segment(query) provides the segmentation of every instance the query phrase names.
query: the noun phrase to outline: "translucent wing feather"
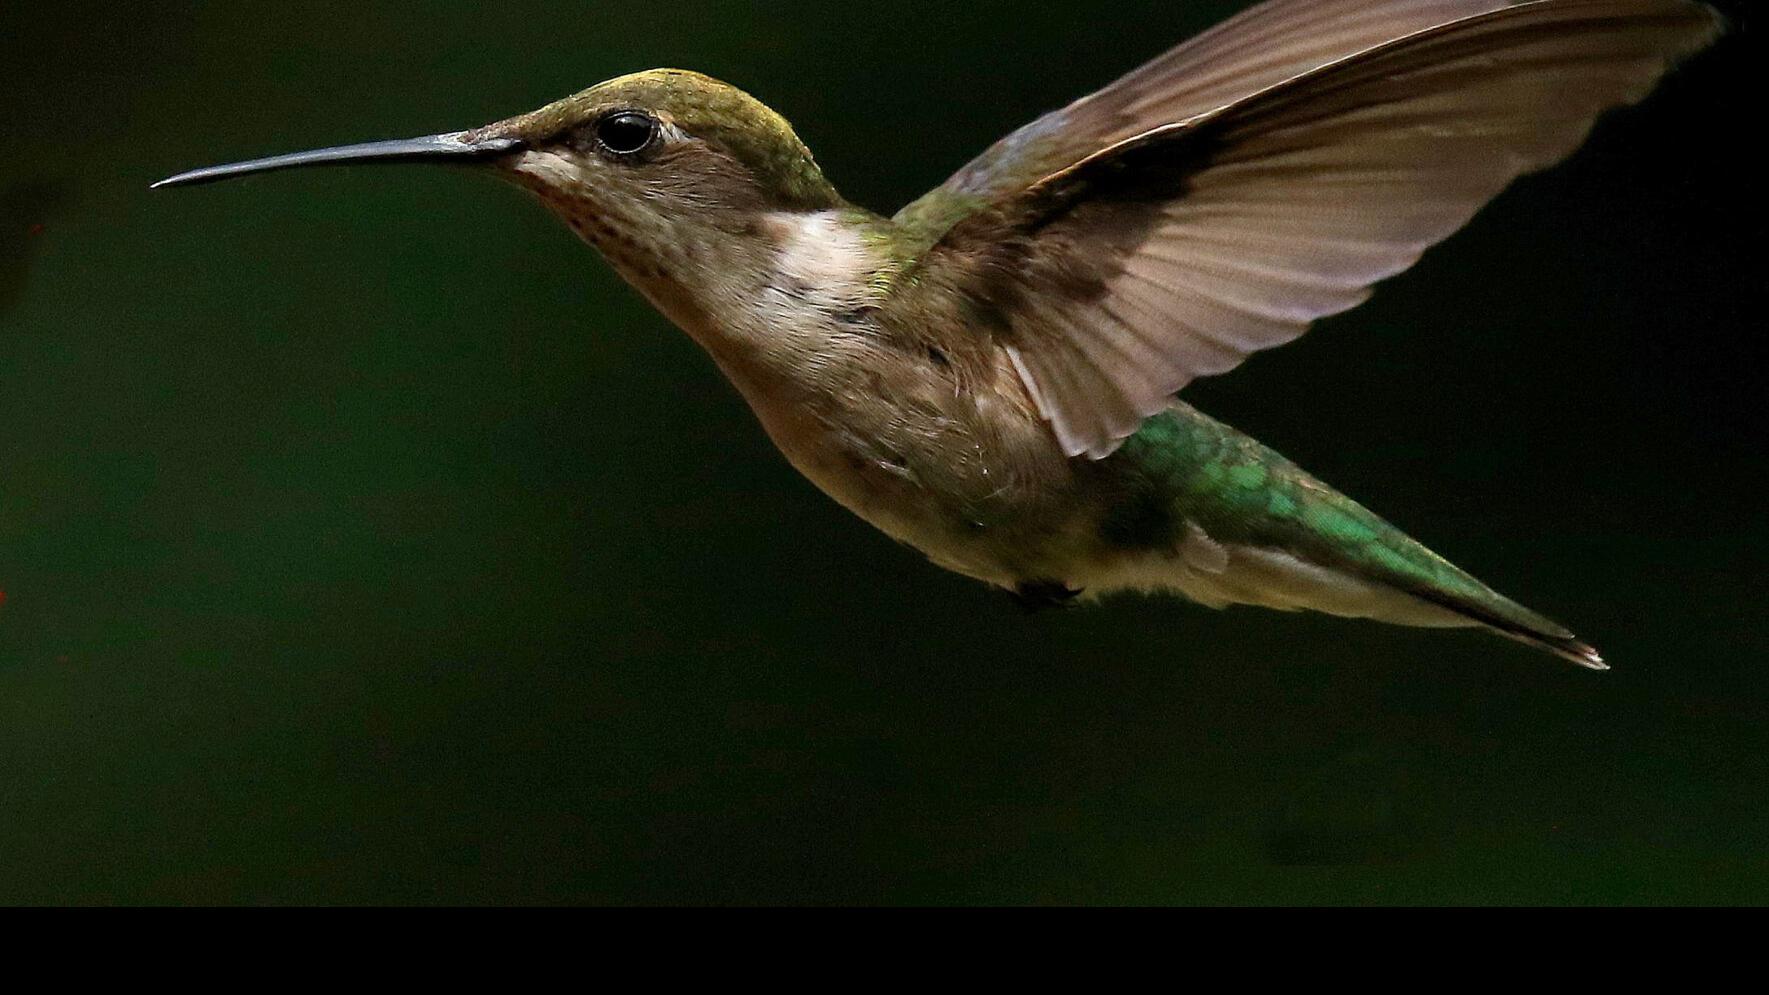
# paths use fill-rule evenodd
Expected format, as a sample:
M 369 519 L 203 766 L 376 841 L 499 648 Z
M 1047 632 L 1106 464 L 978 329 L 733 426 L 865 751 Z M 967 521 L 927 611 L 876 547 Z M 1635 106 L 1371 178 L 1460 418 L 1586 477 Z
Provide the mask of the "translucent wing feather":
M 1512 6 L 1520 0 L 1272 0 L 1244 11 L 1168 51 L 1097 92 L 1022 127 L 989 148 L 933 192 L 904 209 L 898 220 L 937 222 L 942 216 L 950 220 L 951 206 L 1013 192 L 1106 146 L 1155 128 L 1208 113 L 1294 77 L 1406 35 L 1455 20 Z
M 1192 379 L 1231 370 L 1251 353 L 1296 339 L 1317 319 L 1365 301 L 1371 284 L 1409 267 L 1426 248 L 1451 234 L 1518 175 L 1553 164 L 1575 150 L 1604 109 L 1640 100 L 1674 60 L 1705 45 L 1720 28 L 1710 8 L 1684 0 L 1538 0 L 1526 3 L 1354 3 L 1337 0 L 1279 0 L 1254 9 L 1064 111 L 1072 120 L 1015 134 L 952 179 L 930 206 L 910 205 L 898 221 L 934 229 L 914 285 L 963 295 L 1001 319 L 990 325 L 1067 452 L 1103 458 Z M 1373 8 L 1388 8 L 1402 26 L 1462 14 L 1347 53 L 1387 30 Z

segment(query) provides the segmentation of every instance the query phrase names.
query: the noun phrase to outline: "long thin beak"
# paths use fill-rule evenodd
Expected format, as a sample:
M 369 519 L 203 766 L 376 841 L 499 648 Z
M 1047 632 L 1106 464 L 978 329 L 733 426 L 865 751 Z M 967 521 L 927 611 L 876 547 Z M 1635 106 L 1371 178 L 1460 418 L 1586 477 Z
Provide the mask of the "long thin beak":
M 520 140 L 511 138 L 493 138 L 471 141 L 466 139 L 466 131 L 400 140 L 377 141 L 295 153 L 193 170 L 175 175 L 153 184 L 151 188 L 205 183 L 241 175 L 308 166 L 361 162 L 482 158 L 515 150 L 522 146 Z

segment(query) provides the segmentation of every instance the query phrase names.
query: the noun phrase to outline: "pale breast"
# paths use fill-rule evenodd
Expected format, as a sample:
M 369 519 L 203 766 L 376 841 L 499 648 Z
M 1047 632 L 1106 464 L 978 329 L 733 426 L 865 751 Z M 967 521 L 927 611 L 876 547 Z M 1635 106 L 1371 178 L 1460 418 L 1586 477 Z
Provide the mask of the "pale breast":
M 1076 505 L 1064 492 L 1069 466 L 1018 384 L 1007 358 L 985 349 L 945 350 L 882 329 L 875 317 L 884 292 L 875 277 L 882 263 L 864 231 L 837 211 L 769 214 L 758 227 L 776 249 L 771 259 L 698 275 L 692 287 L 622 272 L 705 348 L 740 392 L 790 463 L 831 498 L 888 535 L 919 549 L 947 569 L 989 581 L 1008 584 L 1039 567 L 1024 560 L 1048 546 L 1042 533 L 1067 528 Z

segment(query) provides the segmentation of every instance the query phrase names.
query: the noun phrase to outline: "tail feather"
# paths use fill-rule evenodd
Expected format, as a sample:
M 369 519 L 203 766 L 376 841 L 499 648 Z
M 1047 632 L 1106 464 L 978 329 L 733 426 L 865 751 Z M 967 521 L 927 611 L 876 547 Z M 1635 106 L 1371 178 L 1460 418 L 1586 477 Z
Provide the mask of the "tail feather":
M 1592 670 L 1609 669 L 1597 650 L 1557 623 L 1514 602 L 1263 445 L 1182 403 L 1149 422 L 1110 463 L 1173 487 L 1174 514 L 1187 525 L 1182 544 L 1149 562 L 1120 567 L 1116 576 L 1069 578 L 1078 586 L 1104 589 L 1169 587 L 1208 605 L 1251 604 L 1287 610 L 1306 609 L 1407 625 L 1485 628 Z
M 1468 618 L 1502 636 L 1554 654 L 1579 666 L 1596 671 L 1605 671 L 1611 669 L 1596 648 L 1580 640 L 1569 631 L 1547 619 L 1511 602 L 1504 602 L 1510 610 L 1501 615 L 1485 606 L 1440 591 L 1412 590 L 1413 596 Z

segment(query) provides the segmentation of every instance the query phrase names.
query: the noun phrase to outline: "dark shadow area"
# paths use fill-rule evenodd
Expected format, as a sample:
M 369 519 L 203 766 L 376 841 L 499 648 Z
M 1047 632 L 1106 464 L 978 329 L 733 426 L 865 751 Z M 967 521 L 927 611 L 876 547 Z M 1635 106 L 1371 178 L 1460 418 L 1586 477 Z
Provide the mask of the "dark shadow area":
M 70 205 L 72 198 L 71 186 L 65 181 L 40 179 L 13 183 L 0 189 L 0 318 L 13 309 L 24 292 L 33 256 L 40 241 L 49 234 L 50 227 Z

